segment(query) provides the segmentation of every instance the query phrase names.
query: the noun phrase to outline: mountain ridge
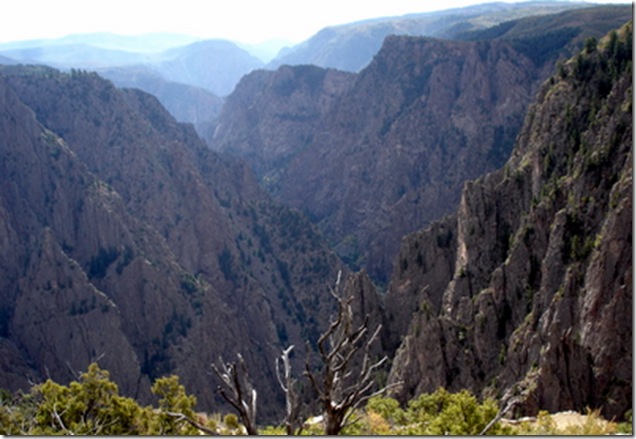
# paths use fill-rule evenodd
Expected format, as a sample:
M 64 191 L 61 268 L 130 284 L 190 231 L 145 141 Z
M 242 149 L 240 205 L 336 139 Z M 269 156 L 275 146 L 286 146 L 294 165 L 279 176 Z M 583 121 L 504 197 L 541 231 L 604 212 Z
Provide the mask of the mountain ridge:
M 219 357 L 234 358 L 238 344 L 255 378 L 264 383 L 260 391 L 265 419 L 283 409 L 272 362 L 289 342 L 304 347 L 304 339 L 316 339 L 333 307 L 324 289 L 343 268 L 312 225 L 298 213 L 270 201 L 245 166 L 220 157 L 207 148 L 190 126 L 178 124 L 154 97 L 137 90 L 121 90 L 96 75 L 84 72 L 66 74 L 46 67 L 3 67 L 0 72 L 3 88 L 13 98 L 3 100 L 3 132 L 21 136 L 12 141 L 3 134 L 3 188 L 2 221 L 7 237 L 3 239 L 3 315 L 9 317 L 3 332 L 3 345 L 16 347 L 11 363 L 27 367 L 34 380 L 47 375 L 63 383 L 98 357 L 127 394 L 148 401 L 150 380 L 166 373 L 178 373 L 196 395 L 202 408 L 221 404 L 211 377 L 200 373 Z M 69 338 L 73 332 L 79 345 L 59 343 L 43 350 L 44 340 Z M 32 158 L 16 158 L 27 154 L 29 144 L 39 145 Z M 46 307 L 43 297 L 58 297 L 55 307 Z M 3 375 L 1 385 L 14 388 L 7 375 Z M 111 331 L 113 336 L 105 340 L 97 336 Z M 52 324 L 68 317 L 70 325 Z M 25 109 L 20 114 L 12 114 L 12 107 Z M 34 128 L 20 129 L 22 123 Z
M 425 35 L 451 39 L 464 37 L 467 30 L 483 29 L 514 18 L 541 13 L 555 14 L 562 10 L 581 8 L 589 4 L 541 2 L 536 1 L 517 5 L 493 3 L 428 13 L 410 14 L 400 17 L 385 17 L 323 29 L 305 42 L 282 49 L 277 57 L 266 65 L 263 56 L 272 58 L 271 47 L 248 45 L 226 40 L 198 38 L 179 34 L 156 33 L 130 36 L 106 33 L 81 34 L 46 40 L 34 40 L 0 44 L 0 51 L 5 55 L 2 62 L 6 64 L 23 63 L 43 63 L 62 69 L 84 69 L 110 71 L 109 77 L 122 87 L 130 82 L 121 79 L 123 74 L 138 78 L 135 86 L 153 94 L 158 93 L 156 79 L 148 78 L 140 82 L 139 68 L 149 68 L 169 82 L 178 82 L 190 86 L 201 87 L 223 98 L 231 92 L 241 77 L 256 68 L 276 68 L 283 64 L 312 64 L 351 71 L 360 71 L 380 49 L 383 39 L 391 34 Z M 201 101 L 210 101 L 200 93 L 195 93 L 195 89 L 188 89 L 187 93 L 194 96 L 193 108 L 188 107 L 185 101 L 177 104 L 170 93 L 164 91 L 158 94 L 163 103 L 180 121 L 194 123 L 202 137 L 209 130 L 219 112 L 207 112 L 200 107 Z M 232 45 L 232 51 L 211 49 L 193 57 L 186 54 L 202 44 L 214 44 Z M 170 84 L 173 89 L 184 87 Z
M 380 49 L 385 38 L 391 35 L 425 36 L 452 39 L 458 33 L 473 29 L 481 29 L 490 27 L 502 22 L 527 15 L 550 14 L 570 9 L 584 7 L 588 4 L 572 2 L 568 3 L 531 1 L 518 4 L 495 2 L 431 12 L 404 15 L 399 17 L 388 17 L 368 20 L 324 28 L 311 38 L 286 51 L 267 65 L 268 69 L 274 69 L 284 64 L 312 64 L 325 68 L 333 68 L 353 72 L 360 72 Z

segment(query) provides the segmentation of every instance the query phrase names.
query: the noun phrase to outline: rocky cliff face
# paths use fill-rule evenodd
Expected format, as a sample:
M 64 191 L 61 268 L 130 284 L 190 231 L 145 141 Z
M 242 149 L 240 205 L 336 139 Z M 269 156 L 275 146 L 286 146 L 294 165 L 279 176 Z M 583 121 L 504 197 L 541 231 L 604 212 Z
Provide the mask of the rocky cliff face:
M 223 114 L 209 138 L 210 143 L 214 149 L 243 158 L 247 161 L 267 188 L 276 193 L 280 185 L 281 174 L 291 159 L 310 147 L 318 133 L 324 130 L 323 119 L 332 108 L 338 97 L 353 84 L 355 75 L 335 70 L 328 70 L 309 65 L 296 67 L 284 66 L 275 72 L 259 70 L 246 75 L 240 82 L 235 91 L 227 99 L 223 108 Z
M 210 142 L 213 148 L 239 154 L 257 169 L 268 166 L 262 173 L 273 182 L 270 188 L 279 199 L 307 213 L 333 241 L 338 252 L 355 267 L 365 266 L 375 281 L 386 281 L 401 236 L 451 211 L 458 201 L 463 180 L 476 177 L 502 164 L 509 152 L 533 91 L 535 66 L 505 43 L 465 43 L 406 37 L 389 37 L 372 63 L 357 76 L 315 71 L 312 78 L 326 78 L 320 82 L 313 80 L 319 92 L 308 92 L 306 77 L 297 68 L 285 67 L 273 74 L 258 73 L 273 78 L 253 91 L 241 82 L 222 113 L 215 137 Z M 296 114 L 308 114 L 303 120 L 283 119 L 284 109 L 293 106 Z M 276 159 L 284 155 L 284 163 L 262 160 L 261 155 Z M 282 84 L 287 84 L 287 95 L 281 95 Z M 341 79 L 339 88 L 330 77 Z M 240 98 L 241 106 L 229 105 Z
M 5 344 L 14 347 L 8 360 L 23 365 L 21 374 L 14 371 L 2 375 L 2 385 L 12 389 L 47 375 L 60 379 L 69 379 L 77 369 L 105 354 L 104 363 L 120 375 L 123 388 L 132 394 L 139 395 L 140 361 L 123 333 L 120 309 L 89 281 L 89 276 L 100 275 L 103 267 L 98 264 L 99 249 L 108 248 L 108 237 L 117 237 L 120 247 L 136 248 L 131 233 L 138 233 L 141 240 L 145 235 L 125 213 L 120 198 L 88 172 L 71 151 L 58 137 L 37 123 L 31 110 L 25 106 L 2 80 L 2 87 L 2 202 L 3 338 Z M 78 239 L 84 240 L 85 266 L 69 256 Z
M 454 390 L 468 388 L 479 393 L 517 401 L 516 413 L 532 413 L 540 409 L 552 410 L 600 408 L 606 417 L 620 417 L 631 407 L 632 371 L 632 159 L 632 24 L 612 34 L 595 47 L 591 43 L 544 84 L 529 112 L 509 162 L 500 170 L 465 185 L 458 211 L 446 220 L 405 239 L 386 301 L 390 321 L 399 332 L 402 320 L 411 320 L 395 357 L 390 381 L 405 381 L 399 396 L 404 398 L 442 386 Z M 440 255 L 430 262 L 429 256 Z
M 67 75 L 45 67 L 6 67 L 0 72 L 2 129 L 1 216 L 2 350 L 12 355 L 2 362 L 1 386 L 11 387 L 48 376 L 65 382 L 94 359 L 110 370 L 125 393 L 145 399 L 151 379 L 167 373 L 178 373 L 189 390 L 198 396 L 202 408 L 214 411 L 216 382 L 207 372 L 220 355 L 229 360 L 241 351 L 260 389 L 261 416 L 272 417 L 283 404 L 272 370 L 280 348 L 317 338 L 333 307 L 326 286 L 335 280 L 340 263 L 323 242 L 315 228 L 297 212 L 271 202 L 246 167 L 220 158 L 206 147 L 190 127 L 177 124 L 154 97 L 138 91 L 118 89 L 96 75 L 79 72 Z
M 388 37 L 372 61 L 357 75 L 308 67 L 282 67 L 275 72 L 256 72 L 245 78 L 228 98 L 213 136 L 208 139 L 213 149 L 240 156 L 254 169 L 270 192 L 278 199 L 305 212 L 330 239 L 340 256 L 355 268 L 364 267 L 375 282 L 387 285 L 402 235 L 415 231 L 453 211 L 458 205 L 463 183 L 500 167 L 508 158 L 528 106 L 539 85 L 553 70 L 559 55 L 571 56 L 573 48 L 587 38 L 620 26 L 631 18 L 631 7 L 579 9 L 540 18 L 518 20 L 482 33 L 466 33 L 462 42 L 400 36 Z

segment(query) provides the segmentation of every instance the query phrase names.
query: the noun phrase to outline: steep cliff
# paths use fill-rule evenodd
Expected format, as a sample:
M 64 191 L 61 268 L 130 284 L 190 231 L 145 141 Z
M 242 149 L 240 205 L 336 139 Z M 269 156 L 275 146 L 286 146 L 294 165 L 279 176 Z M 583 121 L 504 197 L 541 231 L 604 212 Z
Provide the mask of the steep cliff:
M 394 360 L 390 381 L 405 381 L 399 396 L 404 398 L 442 386 L 454 390 L 464 388 L 510 401 L 517 397 L 516 413 L 536 413 L 537 409 L 554 410 L 600 408 L 606 417 L 622 417 L 632 406 L 632 157 L 632 23 L 602 40 L 598 47 L 589 40 L 584 50 L 562 66 L 542 87 L 528 114 L 510 159 L 502 169 L 465 185 L 458 211 L 443 222 L 405 238 L 386 300 L 389 319 L 398 333 L 404 319 L 411 319 Z M 428 255 L 440 254 L 432 265 Z M 449 236 L 450 242 L 439 241 L 439 236 Z M 440 284 L 438 272 L 448 281 Z
M 2 338 L 14 348 L 8 360 L 23 363 L 22 373 L 15 377 L 16 369 L 2 376 L 2 385 L 10 389 L 23 386 L 26 381 L 48 375 L 61 380 L 72 378 L 75 371 L 92 360 L 103 356 L 103 363 L 121 377 L 122 387 L 131 394 L 139 395 L 140 361 L 123 332 L 120 308 L 90 282 L 89 276 L 100 276 L 106 267 L 99 263 L 100 252 L 112 247 L 113 256 L 110 260 L 123 270 L 130 262 L 118 257 L 121 248 L 138 249 L 134 234 L 140 242 L 148 236 L 125 212 L 119 197 L 88 172 L 63 141 L 37 123 L 31 110 L 22 104 L 3 80 L 1 84 L 2 96 L 2 219 Z M 76 247 L 76 240 L 83 240 L 84 265 L 69 255 Z M 109 238 L 118 239 L 117 246 L 109 246 Z M 147 248 L 147 253 L 156 254 L 156 249 Z
M 77 71 L 67 75 L 45 67 L 5 67 L 0 73 L 2 89 L 2 198 L 2 240 L 2 350 L 13 354 L 3 367 L 2 385 L 14 388 L 16 371 L 22 370 L 21 381 L 49 376 L 65 382 L 94 359 L 111 371 L 125 393 L 146 398 L 150 380 L 167 373 L 178 373 L 190 391 L 198 396 L 202 408 L 214 411 L 216 382 L 207 372 L 220 355 L 229 360 L 241 351 L 259 385 L 262 417 L 272 417 L 284 404 L 273 373 L 274 361 L 281 347 L 316 339 L 333 306 L 326 286 L 333 282 L 341 265 L 314 228 L 301 214 L 272 202 L 258 186 L 247 167 L 219 158 L 198 138 L 191 127 L 178 124 L 152 96 L 136 90 L 120 90 L 94 74 Z M 303 361 L 301 352 L 293 361 Z
M 335 70 L 327 70 L 310 65 L 293 67 L 285 66 L 274 72 L 261 70 L 250 73 L 241 80 L 235 91 L 227 99 L 222 110 L 222 115 L 209 139 L 212 148 L 245 159 L 255 172 L 265 186 L 275 193 L 279 189 L 282 171 L 286 168 L 290 160 L 307 148 L 311 147 L 315 137 L 325 129 L 323 122 L 326 114 L 330 111 L 340 95 L 354 83 L 355 75 Z

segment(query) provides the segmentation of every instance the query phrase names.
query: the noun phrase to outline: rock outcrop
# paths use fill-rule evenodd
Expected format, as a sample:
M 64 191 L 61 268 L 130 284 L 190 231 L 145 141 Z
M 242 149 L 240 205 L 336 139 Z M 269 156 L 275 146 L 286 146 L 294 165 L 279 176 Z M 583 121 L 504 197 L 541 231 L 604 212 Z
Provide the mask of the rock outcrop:
M 404 399 L 443 386 L 453 391 L 466 387 L 480 394 L 516 401 L 516 413 L 535 413 L 539 409 L 553 411 L 569 409 L 601 408 L 603 416 L 621 418 L 632 405 L 632 228 L 633 224 L 632 177 L 632 23 L 602 40 L 598 47 L 588 41 L 585 50 L 566 63 L 544 84 L 528 114 L 509 162 L 501 169 L 465 185 L 458 211 L 449 218 L 405 239 L 386 300 L 389 318 L 397 332 L 401 330 L 400 321 L 411 320 L 394 359 L 390 381 L 405 381 L 399 396 Z M 438 254 L 432 265 L 428 256 Z M 439 236 L 448 236 L 450 241 L 439 240 Z

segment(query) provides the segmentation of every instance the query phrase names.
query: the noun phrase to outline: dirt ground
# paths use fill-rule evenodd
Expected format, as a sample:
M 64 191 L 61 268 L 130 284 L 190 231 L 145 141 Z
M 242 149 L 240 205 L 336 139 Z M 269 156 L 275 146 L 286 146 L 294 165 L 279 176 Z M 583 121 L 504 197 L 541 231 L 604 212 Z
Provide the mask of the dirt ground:
M 592 419 L 587 415 L 572 411 L 566 411 L 551 414 L 550 418 L 552 426 L 550 429 L 559 432 L 567 434 L 590 431 L 608 432 L 615 429 L 611 427 L 609 422 L 597 416 L 592 416 Z M 527 423 L 531 426 L 536 424 L 539 421 L 534 417 L 528 417 L 515 420 L 502 421 L 514 425 L 520 425 Z
M 564 429 L 570 426 L 576 426 L 585 424 L 587 420 L 587 416 L 573 411 L 568 411 L 556 413 L 551 415 L 553 421 L 555 422 L 558 429 Z

